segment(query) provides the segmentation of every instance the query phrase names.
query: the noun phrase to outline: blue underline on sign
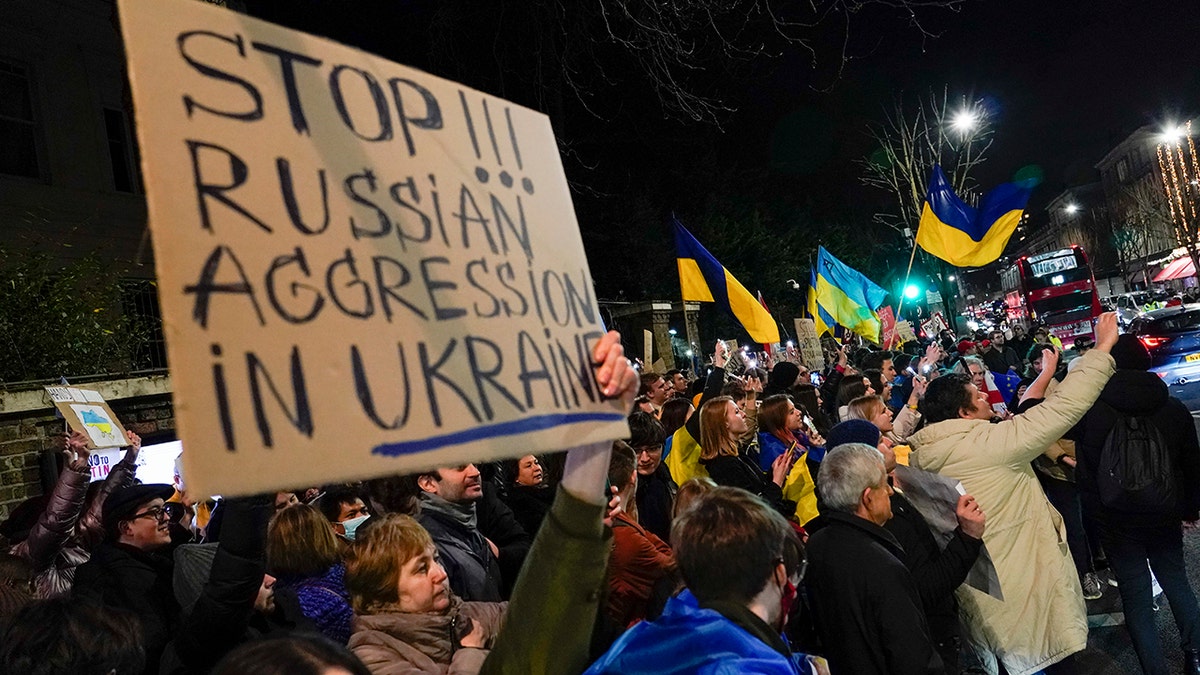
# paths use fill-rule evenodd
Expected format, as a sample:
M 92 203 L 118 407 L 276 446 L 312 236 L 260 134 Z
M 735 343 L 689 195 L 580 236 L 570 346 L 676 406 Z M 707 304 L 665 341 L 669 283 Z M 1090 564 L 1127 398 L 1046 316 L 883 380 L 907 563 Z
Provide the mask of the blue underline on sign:
M 383 444 L 375 447 L 371 452 L 376 455 L 396 456 L 413 454 L 486 439 L 503 437 L 544 430 L 559 426 L 585 422 L 617 422 L 626 420 L 626 415 L 619 413 L 587 413 L 554 414 L 544 415 L 477 427 L 453 433 L 416 440 Z

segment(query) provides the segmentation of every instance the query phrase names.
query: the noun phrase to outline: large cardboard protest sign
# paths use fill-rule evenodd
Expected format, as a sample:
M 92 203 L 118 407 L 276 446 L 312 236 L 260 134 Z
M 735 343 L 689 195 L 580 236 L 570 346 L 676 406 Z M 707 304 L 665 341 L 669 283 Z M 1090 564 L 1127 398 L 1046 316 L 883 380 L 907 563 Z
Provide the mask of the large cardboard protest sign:
M 185 442 L 184 469 L 196 494 L 233 494 L 328 483 L 556 449 L 626 436 L 628 427 L 617 402 L 603 400 L 593 374 L 590 349 L 603 330 L 563 170 L 548 117 L 478 91 L 323 40 L 202 3 L 185 0 L 120 0 L 119 9 L 136 116 L 180 435 Z
M 826 366 L 823 349 L 816 331 L 814 319 L 798 318 L 793 320 L 797 338 L 797 342 L 802 360 L 805 366 L 811 370 L 823 370 Z

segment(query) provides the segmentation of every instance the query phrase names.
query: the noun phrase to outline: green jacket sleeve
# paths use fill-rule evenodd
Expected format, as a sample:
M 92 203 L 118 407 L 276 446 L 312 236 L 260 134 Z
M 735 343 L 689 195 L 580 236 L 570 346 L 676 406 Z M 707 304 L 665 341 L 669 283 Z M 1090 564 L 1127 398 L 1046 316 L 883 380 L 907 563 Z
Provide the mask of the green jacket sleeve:
M 552 509 L 538 532 L 515 587 L 503 627 L 480 673 L 509 673 L 578 674 L 587 667 L 590 641 L 605 577 L 611 534 L 606 534 L 602 522 L 604 506 L 588 504 L 559 489 Z

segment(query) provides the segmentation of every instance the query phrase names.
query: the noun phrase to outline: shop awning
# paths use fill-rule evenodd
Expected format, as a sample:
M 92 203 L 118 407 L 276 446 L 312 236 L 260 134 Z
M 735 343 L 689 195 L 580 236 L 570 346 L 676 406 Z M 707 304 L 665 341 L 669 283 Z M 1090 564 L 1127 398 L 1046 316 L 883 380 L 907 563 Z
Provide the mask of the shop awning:
M 1158 282 L 1176 279 L 1187 278 L 1196 274 L 1196 270 L 1190 256 L 1185 256 L 1178 258 L 1166 265 L 1153 279 L 1154 282 Z

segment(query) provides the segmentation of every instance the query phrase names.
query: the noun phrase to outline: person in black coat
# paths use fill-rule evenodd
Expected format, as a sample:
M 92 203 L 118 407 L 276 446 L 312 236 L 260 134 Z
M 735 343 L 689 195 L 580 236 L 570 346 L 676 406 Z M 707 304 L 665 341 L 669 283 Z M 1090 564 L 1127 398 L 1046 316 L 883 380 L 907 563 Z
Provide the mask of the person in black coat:
M 173 486 L 162 484 L 128 486 L 113 492 L 104 503 L 101 517 L 108 538 L 97 547 L 89 561 L 77 569 L 73 590 L 74 598 L 132 611 L 141 621 L 146 652 L 146 673 L 157 675 L 162 652 L 178 627 L 180 610 L 172 589 L 173 564 L 169 555 L 164 555 L 171 541 L 164 501 L 174 493 Z
M 900 558 L 911 574 L 929 624 L 930 635 L 943 661 L 946 675 L 958 675 L 961 642 L 958 606 L 953 592 L 964 582 L 982 547 L 982 537 L 986 519 L 972 497 L 965 495 L 960 497 L 955 509 L 959 525 L 944 547 L 940 547 L 925 518 L 898 489 L 893 488 L 890 501 L 892 516 L 883 526 L 902 547 Z M 858 443 L 879 448 L 884 458 L 885 469 L 889 474 L 896 469 L 895 455 L 886 443 L 880 444 L 881 434 L 874 425 L 863 420 L 850 420 L 837 425 L 830 431 L 830 448 L 846 443 Z
M 1184 654 L 1185 673 L 1200 673 L 1200 606 L 1186 574 L 1182 549 L 1181 522 L 1193 528 L 1200 517 L 1200 450 L 1193 418 L 1183 403 L 1169 394 L 1168 387 L 1158 375 L 1147 371 L 1152 362 L 1147 349 L 1132 334 L 1121 335 L 1111 352 L 1118 368 L 1097 401 L 1068 436 L 1076 441 L 1076 478 L 1084 513 L 1096 523 L 1100 541 L 1118 582 L 1128 630 L 1145 673 L 1166 673 L 1168 668 L 1156 628 L 1150 577 L 1151 569 L 1167 597 L 1179 631 Z M 1172 454 L 1177 473 L 1173 482 L 1176 496 L 1174 506 L 1136 511 L 1107 505 L 1101 498 L 1097 479 L 1104 445 L 1115 425 L 1130 417 L 1145 418 L 1157 429 L 1168 451 Z
M 636 453 L 638 476 L 636 498 L 638 523 L 664 541 L 669 541 L 675 495 L 678 489 L 662 459 L 667 430 L 651 415 L 635 411 L 629 417 L 631 435 L 629 443 Z
M 882 454 L 875 448 L 858 442 L 834 447 L 822 461 L 818 479 L 822 500 L 822 515 L 809 523 L 811 534 L 807 547 L 809 562 L 805 583 L 817 630 L 834 675 L 933 675 L 943 673 L 944 666 L 932 640 L 919 591 L 902 559 L 905 554 L 897 539 L 882 526 L 892 518 L 891 492 Z
M 260 638 L 285 636 L 294 632 L 314 633 L 318 628 L 304 615 L 295 592 L 273 589 L 275 579 L 266 574 L 265 549 L 267 525 L 274 511 L 273 494 L 258 497 L 224 500 L 226 524 L 220 543 L 183 546 L 176 551 L 175 595 L 185 612 L 181 630 L 165 651 L 160 671 L 165 675 L 185 675 L 207 673 L 228 653 L 241 644 Z
M 700 462 L 707 470 L 710 478 L 719 485 L 742 488 L 760 497 L 787 518 L 795 516 L 796 502 L 783 498 L 782 488 L 797 456 L 790 450 L 776 458 L 771 466 L 772 477 L 768 480 L 755 461 L 739 454 L 737 440 L 748 431 L 744 412 L 730 397 L 720 396 L 707 401 L 699 412 L 701 457 Z

